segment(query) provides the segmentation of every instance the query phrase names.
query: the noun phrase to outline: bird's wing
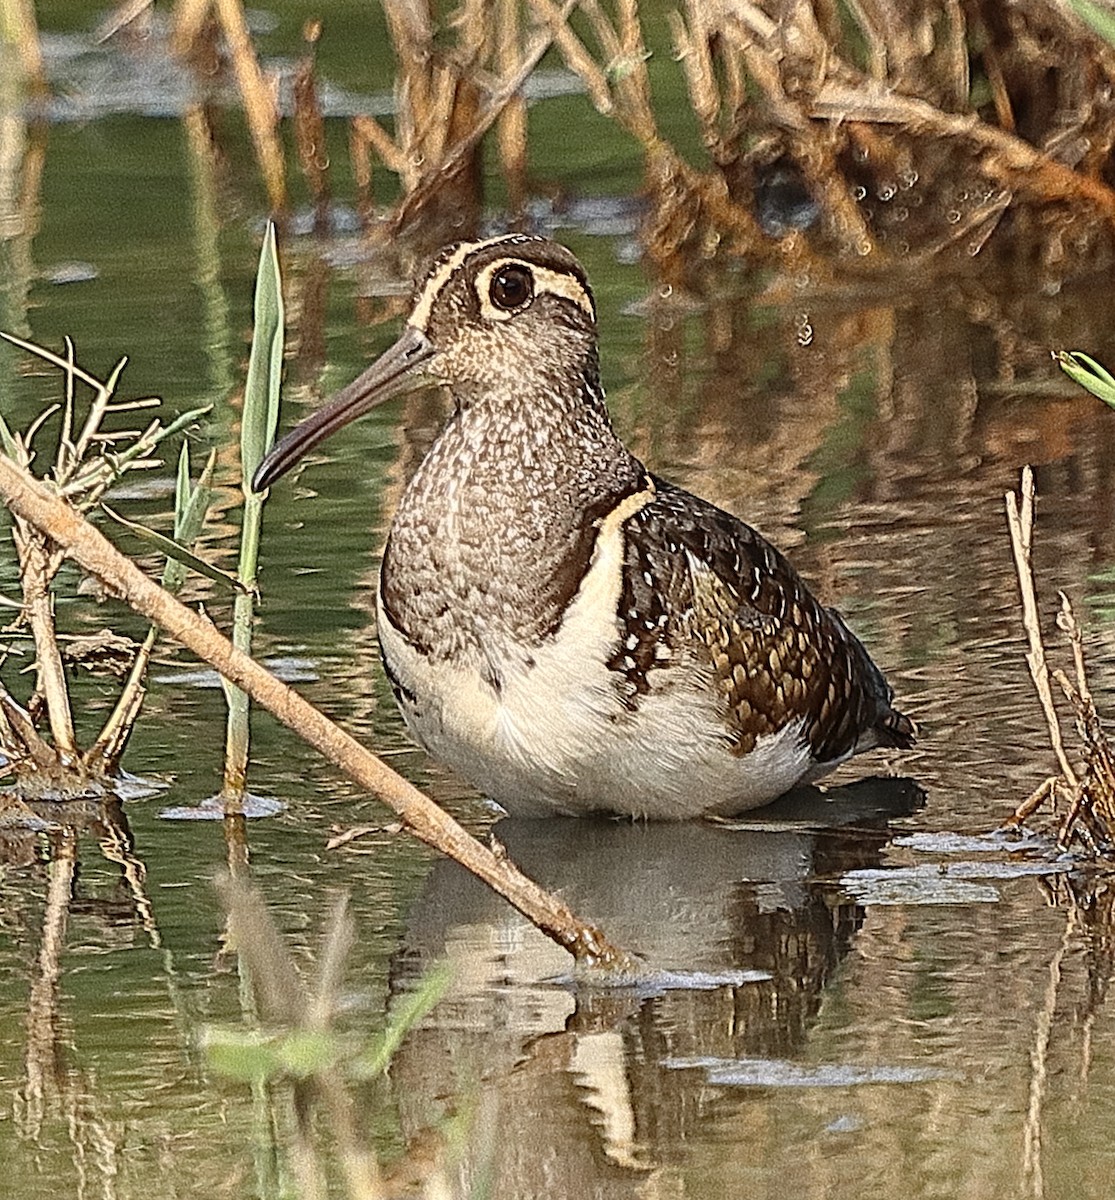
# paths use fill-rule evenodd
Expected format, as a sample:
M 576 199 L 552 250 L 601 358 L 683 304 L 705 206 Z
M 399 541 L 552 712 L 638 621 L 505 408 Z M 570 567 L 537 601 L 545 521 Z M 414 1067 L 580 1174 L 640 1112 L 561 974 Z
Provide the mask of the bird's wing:
M 627 702 L 632 708 L 655 683 L 655 669 L 673 665 L 701 671 L 719 693 L 732 746 L 739 754 L 749 753 L 758 738 L 799 720 L 815 761 L 832 762 L 873 741 L 886 742 L 886 719 L 892 713 L 890 689 L 863 647 L 835 611 L 822 607 L 781 553 L 744 522 L 674 486 L 655 479 L 657 497 L 627 522 L 623 584 L 618 614 L 621 640 L 610 666 L 622 675 Z

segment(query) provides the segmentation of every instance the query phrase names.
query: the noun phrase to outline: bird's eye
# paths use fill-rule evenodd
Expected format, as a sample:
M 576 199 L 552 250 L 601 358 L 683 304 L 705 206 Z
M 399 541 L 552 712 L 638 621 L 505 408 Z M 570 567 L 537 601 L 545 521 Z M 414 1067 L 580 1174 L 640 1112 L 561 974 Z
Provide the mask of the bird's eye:
M 504 267 L 493 275 L 490 283 L 489 294 L 491 303 L 500 310 L 509 311 L 519 308 L 528 303 L 533 295 L 533 275 L 526 266 L 512 264 Z

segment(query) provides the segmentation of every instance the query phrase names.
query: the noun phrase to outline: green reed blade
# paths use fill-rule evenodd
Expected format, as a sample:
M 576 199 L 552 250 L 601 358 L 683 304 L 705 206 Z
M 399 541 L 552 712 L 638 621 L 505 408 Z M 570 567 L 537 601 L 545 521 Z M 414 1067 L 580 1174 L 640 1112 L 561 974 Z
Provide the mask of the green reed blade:
M 1115 408 L 1115 378 L 1100 364 L 1081 351 L 1057 351 L 1052 355 L 1060 367 L 1070 378 L 1100 399 L 1110 407 Z
M 148 527 L 126 518 L 102 502 L 100 506 L 105 514 L 137 537 L 157 548 L 171 560 L 241 594 L 248 590 L 239 578 L 212 565 L 191 552 L 175 540 Z
M 250 480 L 274 440 L 278 423 L 284 341 L 284 311 L 275 228 L 269 221 L 262 246 L 256 280 L 253 336 L 246 382 L 241 427 L 241 485 L 244 498 L 238 577 L 245 590 L 237 595 L 234 605 L 232 641 L 237 647 L 250 655 L 262 512 L 265 497 L 250 490 Z M 223 795 L 227 801 L 238 801 L 245 789 L 249 737 L 247 696 L 226 681 L 225 692 L 229 708 Z

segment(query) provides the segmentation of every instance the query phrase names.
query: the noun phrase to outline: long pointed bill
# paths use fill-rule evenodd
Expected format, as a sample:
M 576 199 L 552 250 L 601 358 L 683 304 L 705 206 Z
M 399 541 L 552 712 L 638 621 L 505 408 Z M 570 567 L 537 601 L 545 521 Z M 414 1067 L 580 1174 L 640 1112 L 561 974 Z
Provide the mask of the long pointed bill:
M 432 343 L 417 327 L 408 325 L 397 341 L 355 380 L 335 395 L 333 399 L 285 435 L 263 459 L 252 480 L 252 487 L 255 492 L 263 491 L 291 469 L 311 449 L 340 429 L 373 408 L 419 381 L 422 367 L 435 353 Z

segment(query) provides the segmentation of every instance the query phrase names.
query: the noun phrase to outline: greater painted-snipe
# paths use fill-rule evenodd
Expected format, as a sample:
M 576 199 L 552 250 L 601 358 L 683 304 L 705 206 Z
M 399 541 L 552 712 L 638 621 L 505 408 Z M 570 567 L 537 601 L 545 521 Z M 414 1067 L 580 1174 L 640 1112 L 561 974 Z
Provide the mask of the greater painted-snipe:
M 255 476 L 256 489 L 268 487 L 323 438 L 417 380 L 441 382 L 451 394 L 454 411 L 403 493 L 384 552 L 378 594 L 378 630 L 385 669 L 408 727 L 419 743 L 511 813 L 519 815 L 610 813 L 666 819 L 732 814 L 764 804 L 868 747 L 911 747 L 914 724 L 892 705 L 892 691 L 864 648 L 835 611 L 821 606 L 783 556 L 747 524 L 649 472 L 613 432 L 600 383 L 594 301 L 584 270 L 569 251 L 544 237 L 508 235 L 443 249 L 422 282 L 401 338 L 363 374 L 278 443 Z

